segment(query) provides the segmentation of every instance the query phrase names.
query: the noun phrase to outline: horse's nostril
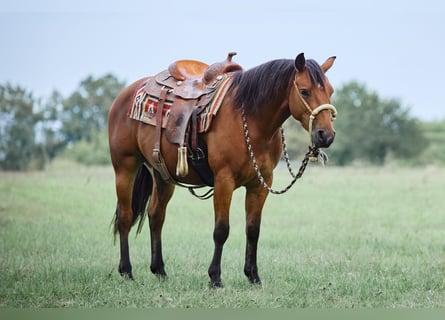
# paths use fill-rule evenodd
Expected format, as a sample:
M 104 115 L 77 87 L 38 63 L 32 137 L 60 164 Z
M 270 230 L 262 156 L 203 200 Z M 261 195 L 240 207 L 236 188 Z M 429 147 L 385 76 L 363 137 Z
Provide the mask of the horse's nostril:
M 318 136 L 320 142 L 322 142 L 326 141 L 326 135 L 325 130 L 321 129 L 320 128 L 317 132 Z

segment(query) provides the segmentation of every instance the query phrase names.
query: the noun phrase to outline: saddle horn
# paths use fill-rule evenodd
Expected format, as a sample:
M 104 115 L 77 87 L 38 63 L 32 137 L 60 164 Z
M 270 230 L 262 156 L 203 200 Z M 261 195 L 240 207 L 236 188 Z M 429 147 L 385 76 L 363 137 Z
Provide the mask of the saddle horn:
M 226 59 L 224 61 L 215 63 L 209 66 L 205 72 L 204 75 L 204 82 L 207 84 L 211 83 L 218 75 L 230 72 L 239 71 L 237 70 L 242 70 L 242 68 L 239 64 L 232 62 L 232 58 L 238 53 L 235 52 L 229 52 Z

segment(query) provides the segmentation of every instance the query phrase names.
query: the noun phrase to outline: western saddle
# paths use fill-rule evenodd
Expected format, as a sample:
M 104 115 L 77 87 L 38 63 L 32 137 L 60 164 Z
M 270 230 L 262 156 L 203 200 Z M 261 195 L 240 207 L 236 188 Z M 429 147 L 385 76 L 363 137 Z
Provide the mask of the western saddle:
M 176 171 L 176 175 L 183 177 L 188 174 L 188 167 L 187 156 L 193 160 L 200 160 L 204 153 L 198 144 L 196 120 L 200 111 L 211 102 L 219 86 L 227 77 L 226 73 L 242 70 L 241 66 L 231 61 L 236 52 L 230 52 L 224 61 L 215 63 L 210 66 L 202 62 L 194 60 L 179 60 L 174 62 L 165 70 L 150 79 L 145 86 L 145 91 L 151 96 L 158 100 L 156 115 L 156 140 L 153 154 L 157 168 L 164 180 L 172 181 L 161 154 L 160 147 L 162 123 L 162 111 L 167 100 L 172 103 L 165 132 L 167 138 L 170 143 L 178 144 L 178 159 Z M 187 150 L 189 140 L 191 150 Z

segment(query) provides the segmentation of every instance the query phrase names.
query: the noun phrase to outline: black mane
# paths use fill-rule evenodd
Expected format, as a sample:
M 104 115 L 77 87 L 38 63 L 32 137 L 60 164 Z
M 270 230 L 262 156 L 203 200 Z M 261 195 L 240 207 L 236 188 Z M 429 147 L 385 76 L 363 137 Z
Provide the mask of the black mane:
M 280 59 L 267 62 L 244 72 L 240 71 L 235 74 L 232 87 L 238 89 L 234 98 L 234 104 L 237 109 L 243 108 L 247 114 L 254 114 L 261 106 L 266 105 L 282 97 L 284 98 L 283 92 L 287 93 L 292 82 L 295 72 L 294 60 L 286 59 Z M 312 83 L 323 85 L 324 81 L 324 74 L 321 68 L 316 61 L 309 59 L 306 62 Z

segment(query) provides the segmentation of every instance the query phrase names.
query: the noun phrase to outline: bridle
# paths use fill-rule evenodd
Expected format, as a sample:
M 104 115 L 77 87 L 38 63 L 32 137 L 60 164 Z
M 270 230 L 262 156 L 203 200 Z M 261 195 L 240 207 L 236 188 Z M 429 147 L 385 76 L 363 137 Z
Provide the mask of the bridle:
M 313 122 L 319 113 L 325 110 L 330 110 L 331 114 L 331 121 L 334 121 L 337 115 L 337 110 L 332 104 L 323 104 L 312 110 L 302 95 L 296 82 L 296 75 L 293 81 L 296 91 L 305 108 L 305 110 L 309 115 L 308 131 L 310 138 L 310 142 L 309 149 L 303 159 L 297 174 L 294 173 L 291 166 L 286 144 L 284 130 L 282 126 L 280 128 L 282 139 L 283 155 L 289 172 L 293 179 L 284 189 L 278 191 L 271 188 L 266 182 L 262 175 L 256 160 L 250 140 L 244 108 L 242 108 L 242 117 L 245 140 L 251 161 L 255 170 L 258 179 L 262 186 L 271 193 L 276 194 L 282 194 L 288 191 L 303 174 L 309 161 L 318 161 L 323 165 L 328 159 L 327 155 L 314 144 L 312 137 L 312 130 Z
M 330 110 L 331 112 L 331 121 L 335 120 L 337 115 L 337 111 L 335 107 L 331 104 L 323 104 L 319 106 L 312 110 L 302 95 L 298 86 L 296 82 L 296 76 L 293 81 L 293 82 L 296 92 L 305 108 L 305 110 L 309 115 L 308 131 L 310 139 L 311 146 L 315 147 L 315 145 L 312 139 L 312 130 L 313 122 L 318 114 L 323 111 L 326 110 Z

